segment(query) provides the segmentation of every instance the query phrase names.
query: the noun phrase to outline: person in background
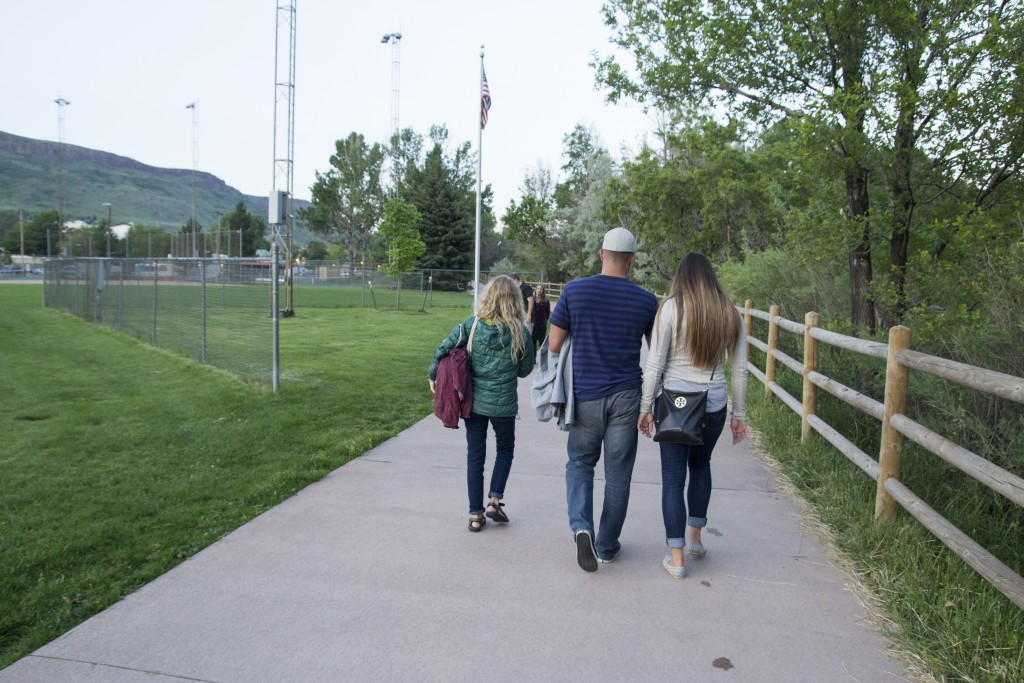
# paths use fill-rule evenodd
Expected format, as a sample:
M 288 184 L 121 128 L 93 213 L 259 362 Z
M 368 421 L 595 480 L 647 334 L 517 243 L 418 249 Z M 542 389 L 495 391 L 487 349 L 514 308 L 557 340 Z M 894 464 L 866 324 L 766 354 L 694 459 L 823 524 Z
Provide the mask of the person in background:
M 574 402 L 574 420 L 568 424 L 566 479 L 568 518 L 576 542 L 577 562 L 583 571 L 596 572 L 599 562 L 612 562 L 621 548 L 619 538 L 625 520 L 638 439 L 636 424 L 639 414 L 642 379 L 640 357 L 643 338 L 649 339 L 658 306 L 655 296 L 627 279 L 636 251 L 635 237 L 621 226 L 606 232 L 600 252 L 601 273 L 566 283 L 552 314 L 548 342 L 551 353 L 558 353 L 571 334 L 572 383 Z M 595 468 L 604 448 L 604 500 L 596 538 L 594 532 L 593 490 Z
M 711 455 L 726 422 L 728 397 L 724 360 L 729 362 L 733 403 L 730 425 L 734 445 L 747 437 L 745 402 L 748 373 L 745 330 L 738 312 L 716 276 L 709 260 L 702 254 L 691 252 L 679 262 L 669 292 L 658 312 L 644 376 L 638 430 L 651 438 L 654 425 L 652 410 L 655 396 L 664 387 L 677 391 L 708 391 L 702 446 L 660 442 L 662 473 L 662 510 L 669 554 L 663 559 L 663 567 L 675 578 L 686 577 L 684 554 L 702 558 L 706 553 L 701 534 L 707 523 L 707 514 L 712 488 Z M 686 488 L 687 471 L 690 481 Z
M 535 349 L 539 349 L 547 335 L 547 325 L 550 314 L 550 303 L 547 298 L 545 287 L 540 283 L 534 290 L 533 325 L 533 330 L 532 335 Z
M 467 446 L 467 482 L 469 505 L 469 531 L 478 532 L 484 527 L 487 517 L 498 523 L 509 523 L 502 502 L 514 455 L 516 417 L 518 413 L 518 379 L 529 375 L 535 363 L 529 331 L 523 323 L 524 315 L 520 290 L 509 276 L 497 276 L 489 282 L 480 297 L 478 314 L 459 323 L 437 349 L 427 373 L 430 390 L 434 393 L 439 361 L 457 346 L 466 346 L 470 356 L 473 402 L 470 417 L 465 419 Z M 488 502 L 485 510 L 483 488 L 488 423 L 494 429 L 496 444 L 496 455 L 491 477 Z
M 522 294 L 523 304 L 525 311 L 525 322 L 528 328 L 532 327 L 534 320 L 534 311 L 535 299 L 532 287 L 527 283 L 522 280 L 519 273 L 512 273 L 511 276 L 520 289 Z

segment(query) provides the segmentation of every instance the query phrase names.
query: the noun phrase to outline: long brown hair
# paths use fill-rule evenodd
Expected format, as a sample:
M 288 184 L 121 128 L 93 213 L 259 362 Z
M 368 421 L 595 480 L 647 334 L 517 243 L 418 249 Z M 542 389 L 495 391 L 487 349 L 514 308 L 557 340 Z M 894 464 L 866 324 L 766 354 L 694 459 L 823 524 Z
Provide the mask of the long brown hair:
M 500 333 L 507 328 L 512 337 L 512 357 L 517 360 L 525 356 L 526 338 L 523 332 L 523 324 L 525 317 L 521 290 L 510 276 L 500 275 L 491 279 L 479 299 L 477 317 L 492 320 Z
M 694 366 L 703 369 L 711 369 L 722 356 L 725 350 L 733 348 L 738 340 L 740 332 L 740 320 L 732 302 L 719 281 L 709 260 L 701 253 L 691 252 L 681 259 L 673 278 L 668 298 L 663 302 L 662 307 L 674 304 L 676 316 L 673 338 L 676 348 L 688 350 Z M 682 322 L 685 314 L 686 321 L 685 339 L 681 338 Z

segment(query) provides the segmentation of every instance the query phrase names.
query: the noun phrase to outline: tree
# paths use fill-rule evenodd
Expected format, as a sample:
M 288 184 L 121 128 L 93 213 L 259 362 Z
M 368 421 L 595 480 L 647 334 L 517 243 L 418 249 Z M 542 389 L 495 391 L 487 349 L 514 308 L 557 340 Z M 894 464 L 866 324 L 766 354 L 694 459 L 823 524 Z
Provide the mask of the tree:
M 559 208 L 565 208 L 575 206 L 587 191 L 588 177 L 588 162 L 601 152 L 608 153 L 601 145 L 594 131 L 578 123 L 572 131 L 563 136 L 563 156 L 567 162 L 560 168 L 566 175 L 566 179 L 555 186 L 553 199 Z
M 360 250 L 365 255 L 370 232 L 379 224 L 385 195 L 381 183 L 381 173 L 385 152 L 379 143 L 368 146 L 362 134 L 351 132 L 346 140 L 336 140 L 336 153 L 330 157 L 331 170 L 324 173 L 316 172 L 316 180 L 312 188 L 312 207 L 298 211 L 312 232 L 344 246 L 348 252 L 350 273 L 359 259 Z
M 314 240 L 309 242 L 301 252 L 303 257 L 309 261 L 322 261 L 328 259 L 328 248 L 326 244 L 318 240 Z
M 605 190 L 608 181 L 616 171 L 614 163 L 591 129 L 579 124 L 563 137 L 564 180 L 553 186 L 550 170 L 541 165 L 526 174 L 520 189 L 522 195 L 519 201 L 512 200 L 503 217 L 506 235 L 521 247 L 518 253 L 529 269 L 542 271 L 547 279 L 557 281 L 595 272 L 599 268 L 598 257 L 600 238 L 608 228 L 604 220 Z
M 512 199 L 502 219 L 505 227 L 504 234 L 509 241 L 517 243 L 517 260 L 520 264 L 515 270 L 541 271 L 549 281 L 553 277 L 561 279 L 558 266 L 561 256 L 560 241 L 554 231 L 554 216 L 553 207 L 550 199 L 545 200 L 542 196 L 531 189 L 528 175 L 523 187 L 523 196 L 518 204 Z
M 385 272 L 396 278 L 398 283 L 397 296 L 397 308 L 400 309 L 401 275 L 414 267 L 418 259 L 427 248 L 414 226 L 422 218 L 414 206 L 399 197 L 389 199 L 384 208 L 384 218 L 379 231 L 387 246 L 388 261 L 384 266 Z
M 267 235 L 267 228 L 266 221 L 263 216 L 249 212 L 243 201 L 239 201 L 232 211 L 223 215 L 214 230 L 214 238 L 211 242 L 211 247 L 215 248 L 219 244 L 221 249 L 238 256 L 254 256 L 260 249 L 269 249 L 270 245 Z M 238 253 L 231 250 L 240 242 L 242 250 Z M 222 233 L 218 240 L 216 233 Z
M 871 4 L 832 0 L 828 2 L 739 0 L 732 3 L 704 3 L 699 0 L 671 0 L 641 5 L 625 0 L 614 0 L 604 6 L 605 21 L 616 33 L 614 41 L 634 54 L 639 75 L 634 81 L 613 57 L 597 62 L 598 81 L 610 88 L 609 99 L 615 101 L 624 96 L 653 101 L 663 109 L 723 110 L 768 128 L 781 117 L 811 117 L 818 126 L 833 131 L 829 140 L 842 160 L 851 225 L 849 259 L 852 311 L 855 324 L 874 329 L 874 306 L 868 295 L 871 272 L 867 179 L 869 146 L 865 132 L 865 119 L 869 105 L 865 71 Z
M 659 245 L 658 249 L 647 249 L 644 258 L 659 279 L 669 279 L 679 259 L 689 251 L 698 251 L 718 261 L 734 258 L 742 261 L 747 248 L 761 248 L 771 241 L 770 235 L 776 223 L 772 197 L 750 151 L 743 146 L 740 126 L 733 124 L 724 126 L 705 120 L 692 122 L 680 130 L 663 132 L 664 152 L 659 153 L 645 145 L 636 159 L 624 164 L 622 177 L 610 179 L 610 207 L 621 223 L 631 226 L 646 246 Z
M 44 256 L 57 253 L 60 236 L 59 228 L 60 224 L 58 212 L 54 210 L 38 212 L 31 219 L 23 221 L 24 235 L 24 251 L 25 255 Z M 4 224 L 6 231 L 3 235 L 2 244 L 8 255 L 21 254 L 21 231 L 18 214 L 11 212 L 4 212 Z
M 615 43 L 633 53 L 636 76 L 631 76 L 614 57 L 596 61 L 598 81 L 609 88 L 609 100 L 630 97 L 670 110 L 723 111 L 767 129 L 784 117 L 794 120 L 808 151 L 828 150 L 834 157 L 845 188 L 841 237 L 847 246 L 851 285 L 851 318 L 856 327 L 873 331 L 876 322 L 872 256 L 888 252 L 887 275 L 893 286 L 891 312 L 897 320 L 904 305 L 903 279 L 912 231 L 933 229 L 914 217 L 916 202 L 956 186 L 975 189 L 976 201 L 991 198 L 998 186 L 1019 173 L 1024 145 L 1024 101 L 1020 79 L 1024 9 L 1019 4 L 992 0 L 937 0 L 926 4 L 883 0 L 772 0 L 738 0 L 728 3 L 674 0 L 647 3 L 613 0 L 604 6 L 605 20 L 615 33 Z M 872 211 L 871 179 L 889 153 L 890 195 Z M 888 234 L 875 228 L 889 224 Z M 933 254 L 942 254 L 940 239 Z
M 468 142 L 463 143 L 452 153 L 447 153 L 448 131 L 442 126 L 433 126 L 430 133 L 432 146 L 421 162 L 409 164 L 402 182 L 402 198 L 415 206 L 421 215 L 419 225 L 421 238 L 427 246 L 417 265 L 423 269 L 472 271 L 474 264 L 475 248 L 476 194 L 475 157 Z M 482 204 L 481 233 L 493 229 L 494 221 L 490 207 L 492 192 L 488 185 L 482 192 Z M 444 289 L 454 289 L 464 284 L 466 279 L 463 273 L 443 273 L 435 276 L 434 285 Z
M 163 229 L 141 225 L 132 225 L 126 235 L 128 255 L 132 258 L 160 258 L 172 253 L 171 242 L 172 235 Z

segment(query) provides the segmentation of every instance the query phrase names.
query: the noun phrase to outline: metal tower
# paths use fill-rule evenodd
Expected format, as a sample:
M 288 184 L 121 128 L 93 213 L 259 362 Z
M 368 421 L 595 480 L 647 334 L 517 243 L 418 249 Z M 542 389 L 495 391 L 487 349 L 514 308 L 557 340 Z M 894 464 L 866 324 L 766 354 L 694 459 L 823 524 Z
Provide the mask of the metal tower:
M 198 163 L 198 109 L 197 102 L 194 101 L 185 107 L 192 110 L 192 205 L 191 216 L 192 258 L 198 257 L 197 224 L 197 210 L 196 206 L 197 196 L 197 180 L 196 176 Z
M 64 108 L 71 102 L 59 96 L 55 101 L 58 106 L 58 195 L 59 237 L 61 245 L 61 256 L 71 255 L 65 253 L 67 246 L 65 242 L 65 209 L 64 205 L 65 191 L 65 152 L 64 148 L 65 132 Z
M 402 38 L 402 34 L 398 32 L 384 34 L 381 42 L 386 44 L 390 43 L 392 47 L 391 101 L 391 128 L 393 136 L 397 136 L 399 132 L 399 93 L 400 71 L 400 43 Z
M 274 165 L 273 192 L 286 191 L 284 219 L 286 258 L 286 293 L 285 316 L 293 315 L 293 306 L 291 240 L 293 217 L 292 201 L 294 185 L 293 163 L 294 157 L 295 62 L 296 47 L 296 0 L 278 3 L 277 8 L 275 51 L 275 100 L 273 145 L 274 149 Z M 275 224 L 272 228 L 275 243 L 279 226 Z

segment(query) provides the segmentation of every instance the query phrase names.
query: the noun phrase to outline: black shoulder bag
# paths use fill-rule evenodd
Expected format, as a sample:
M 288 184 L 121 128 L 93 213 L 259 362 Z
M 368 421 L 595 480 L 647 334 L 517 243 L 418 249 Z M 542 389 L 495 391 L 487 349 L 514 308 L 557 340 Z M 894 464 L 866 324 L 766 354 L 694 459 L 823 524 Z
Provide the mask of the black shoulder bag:
M 707 394 L 710 389 L 717 361 L 707 387 L 704 391 L 688 392 L 674 391 L 663 387 L 661 393 L 655 401 L 654 418 L 656 432 L 652 439 L 656 442 L 679 443 L 690 445 L 703 445 L 703 430 L 705 422 Z

